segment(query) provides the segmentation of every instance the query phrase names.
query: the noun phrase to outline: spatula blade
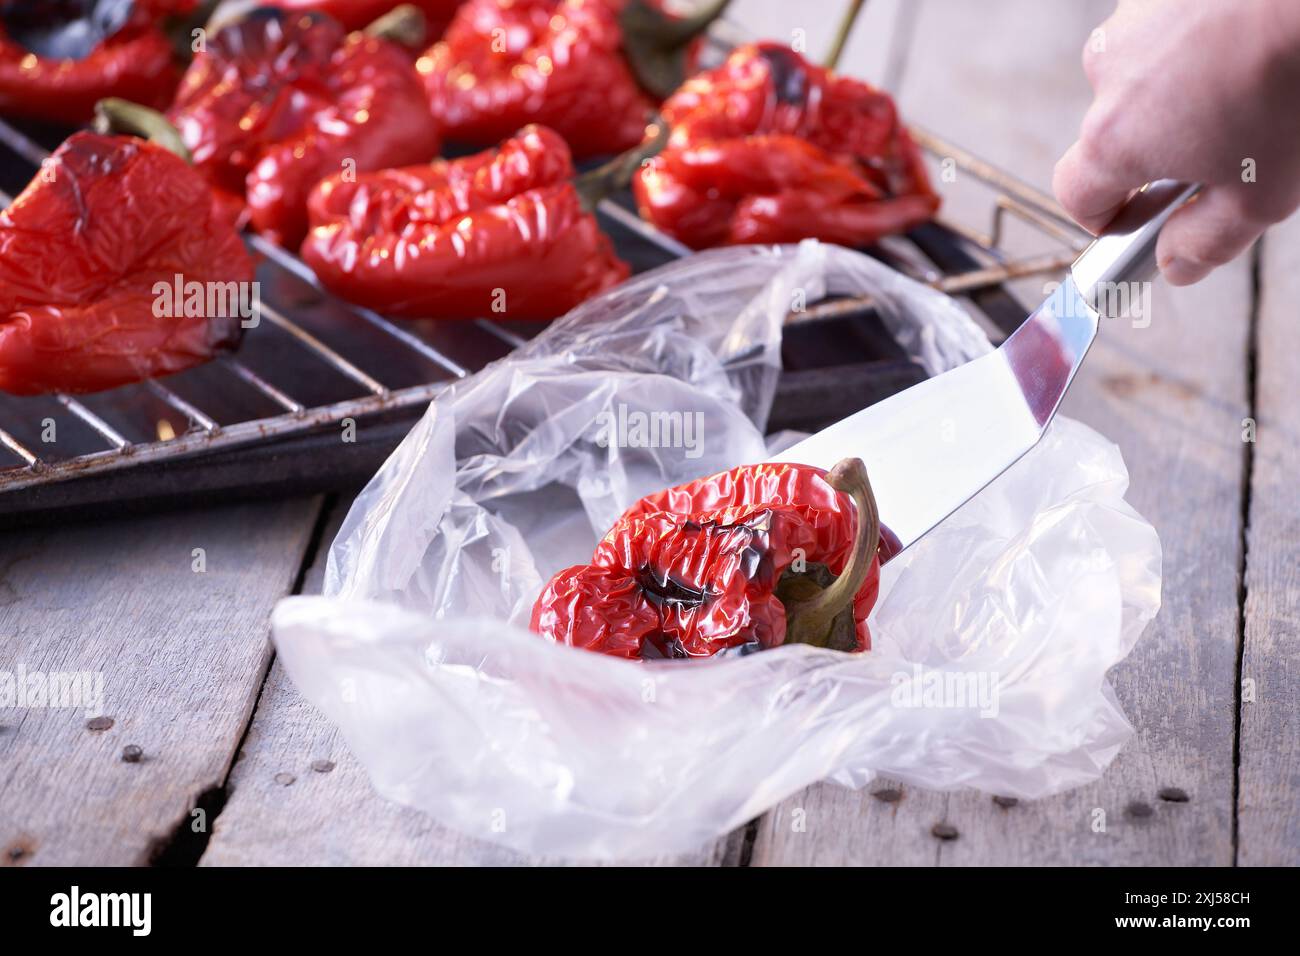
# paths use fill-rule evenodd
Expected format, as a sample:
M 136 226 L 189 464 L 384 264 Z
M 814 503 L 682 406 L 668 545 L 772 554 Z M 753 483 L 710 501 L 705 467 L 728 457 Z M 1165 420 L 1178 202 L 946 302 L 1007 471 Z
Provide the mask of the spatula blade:
M 912 544 L 1007 469 L 1039 441 L 1097 333 L 1099 319 L 1080 294 L 1070 276 L 996 351 L 900 392 L 817 433 L 776 456 L 773 460 L 809 464 L 828 469 L 844 457 L 860 457 L 866 464 L 884 523 L 906 547 Z

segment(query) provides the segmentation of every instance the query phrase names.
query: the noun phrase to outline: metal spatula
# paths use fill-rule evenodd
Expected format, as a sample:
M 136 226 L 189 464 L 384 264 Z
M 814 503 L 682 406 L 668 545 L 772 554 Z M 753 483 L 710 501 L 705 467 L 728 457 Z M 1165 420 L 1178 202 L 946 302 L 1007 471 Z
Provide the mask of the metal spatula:
M 866 463 L 884 524 L 899 538 L 903 547 L 910 546 L 1024 455 L 1040 440 L 1098 331 L 1110 293 L 1120 283 L 1140 280 L 1153 274 L 1156 237 L 1171 214 L 1196 193 L 1197 186 L 1161 179 L 1134 195 L 1105 232 L 1079 255 L 1062 284 L 996 351 L 898 393 L 807 438 L 772 459 L 830 468 L 842 458 L 858 456 Z

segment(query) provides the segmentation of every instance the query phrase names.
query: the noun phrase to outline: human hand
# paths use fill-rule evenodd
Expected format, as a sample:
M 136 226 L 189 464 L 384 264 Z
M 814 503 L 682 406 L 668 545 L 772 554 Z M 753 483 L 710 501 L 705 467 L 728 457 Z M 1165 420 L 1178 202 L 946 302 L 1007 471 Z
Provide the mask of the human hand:
M 1195 200 L 1174 214 L 1158 236 L 1157 263 L 1171 285 L 1189 285 L 1246 250 L 1268 226 L 1286 218 L 1300 206 L 1300 4 L 1294 0 L 1120 0 L 1116 11 L 1090 37 L 1084 51 L 1084 68 L 1095 95 L 1077 140 L 1056 165 L 1053 186 L 1062 207 L 1094 234 L 1110 221 L 1134 189 L 1160 177 L 1204 184 Z

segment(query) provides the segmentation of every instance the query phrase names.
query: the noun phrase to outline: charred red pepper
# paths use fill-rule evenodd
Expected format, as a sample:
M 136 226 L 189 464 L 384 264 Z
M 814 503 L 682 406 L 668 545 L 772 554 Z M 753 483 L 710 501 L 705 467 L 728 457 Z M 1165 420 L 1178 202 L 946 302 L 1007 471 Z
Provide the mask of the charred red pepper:
M 652 92 L 670 76 L 680 77 L 687 47 L 726 4 L 715 3 L 691 18 L 672 18 L 645 0 L 469 0 L 461 6 L 442 39 L 417 60 L 434 114 L 441 122 L 448 140 L 482 146 L 497 143 L 530 122 L 548 126 L 565 138 L 576 159 L 622 152 L 634 146 L 643 135 L 643 118 L 653 105 L 641 86 Z M 636 32 L 625 34 L 624 23 Z
M 553 641 L 630 659 L 704 657 L 732 647 L 770 648 L 785 643 L 806 643 L 850 651 L 868 649 L 870 638 L 866 620 L 879 592 L 879 520 L 864 466 L 859 459 L 846 459 L 829 472 L 806 465 L 771 463 L 740 467 L 645 497 L 626 512 L 600 542 L 590 563 L 561 571 L 546 585 L 534 606 L 531 629 Z
M 448 139 L 478 145 L 498 142 L 529 122 L 549 126 L 565 138 L 577 158 L 622 151 L 636 144 L 643 135 L 643 118 L 651 107 L 621 55 L 621 34 L 614 8 L 605 0 L 471 0 L 461 7 L 443 37 L 417 61 L 434 115 L 441 121 Z
M 366 26 L 404 3 L 411 3 L 424 15 L 429 36 L 439 36 L 447 26 L 461 0 L 264 0 L 263 5 L 277 8 L 294 13 L 321 13 L 331 17 L 350 30 L 356 30 Z
M 163 28 L 164 17 L 191 12 L 197 0 L 50 0 L 38 4 L 25 0 L 0 0 L 0 113 L 76 124 L 91 119 L 96 101 L 108 97 L 120 97 L 148 105 L 163 107 L 169 100 L 179 78 L 172 44 Z
M 927 221 L 939 206 L 919 153 L 888 95 L 856 79 L 836 75 L 777 43 L 760 43 L 737 48 L 722 66 L 696 75 L 664 103 L 662 113 L 674 132 L 667 148 L 633 179 L 633 187 L 642 216 L 693 248 L 742 243 L 778 243 L 813 238 L 858 247 Z
M 349 34 L 334 20 L 317 14 L 289 15 L 273 10 L 259 10 L 219 31 L 197 55 L 184 77 L 169 115 L 193 155 L 196 166 L 220 193 L 226 206 L 237 213 L 244 210 L 253 229 L 290 248 L 300 244 L 307 230 L 306 203 L 312 187 L 336 172 L 356 173 L 425 160 L 437 154 L 439 136 L 408 54 L 394 42 L 358 32 Z
M 529 126 L 494 150 L 459 159 L 365 174 L 354 180 L 335 175 L 318 186 L 310 201 L 311 230 L 301 254 L 326 286 L 343 297 L 388 314 L 405 317 L 472 318 L 498 313 L 514 319 L 550 319 L 625 278 L 629 271 L 598 226 L 579 190 L 587 181 L 575 184 L 570 152 L 558 134 L 542 126 Z
M 242 329 L 235 310 L 218 315 L 194 314 L 184 308 L 158 308 L 160 284 L 172 289 L 179 275 L 184 283 L 219 284 L 223 292 L 253 279 L 253 263 L 233 227 L 221 216 L 206 182 L 180 156 L 158 144 L 131 136 L 78 132 L 59 147 L 40 173 L 0 216 L 0 391 L 26 395 L 56 391 L 87 392 L 181 371 L 238 344 Z

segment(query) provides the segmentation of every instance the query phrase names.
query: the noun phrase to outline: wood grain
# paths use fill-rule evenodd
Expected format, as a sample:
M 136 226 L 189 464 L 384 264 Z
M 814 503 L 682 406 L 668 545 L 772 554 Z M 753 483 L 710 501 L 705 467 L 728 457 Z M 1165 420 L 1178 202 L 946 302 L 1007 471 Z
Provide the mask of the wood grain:
M 1245 634 L 1241 673 L 1244 684 L 1240 709 L 1239 822 L 1238 861 L 1241 865 L 1300 865 L 1300 557 L 1300 386 L 1300 327 L 1295 304 L 1300 296 L 1300 218 L 1294 218 L 1267 235 L 1261 250 L 1256 387 L 1256 424 L 1246 558 Z
M 389 801 L 376 794 L 362 766 L 351 753 L 333 725 L 298 693 L 277 659 L 272 668 L 247 737 L 231 773 L 227 805 L 217 820 L 211 842 L 200 862 L 205 866 L 236 865 L 555 865 L 574 861 L 530 858 L 443 827 L 425 814 Z M 695 853 L 647 861 L 628 861 L 653 865 L 718 865 L 740 853 L 738 840 L 721 840 Z M 326 550 L 346 512 L 347 502 L 334 506 L 317 558 L 307 573 L 302 593 L 320 593 Z
M 312 498 L 137 517 L 130 520 L 5 533 L 0 539 L 0 671 L 87 672 L 102 674 L 108 730 L 89 730 L 83 709 L 40 707 L 0 709 L 0 864 L 123 865 L 146 863 L 188 816 L 201 794 L 221 784 L 249 717 L 269 659 L 265 623 L 273 601 L 290 592 L 320 503 Z M 121 759 L 128 744 L 142 749 L 140 762 Z M 195 572 L 195 548 L 202 548 L 206 570 Z
M 1097 784 L 1042 801 L 1005 807 L 976 792 L 942 794 L 906 789 L 895 804 L 829 785 L 816 786 L 778 806 L 761 824 L 753 855 L 754 864 L 1231 864 L 1232 858 L 1234 696 L 1243 465 L 1239 428 L 1247 408 L 1245 375 L 1251 296 L 1248 264 L 1238 263 L 1191 290 L 1155 289 L 1150 327 L 1106 326 L 1068 398 L 1064 412 L 1094 426 L 1121 446 L 1133 478 L 1128 500 L 1157 527 L 1164 546 L 1164 607 L 1131 656 L 1111 673 L 1116 692 L 1138 733 Z M 1025 1 L 978 4 L 924 0 L 902 72 L 903 114 L 1046 189 L 1054 160 L 1071 143 L 1090 94 L 1077 62 L 1083 41 L 1109 10 L 1109 3 L 1045 4 Z M 958 182 L 950 187 L 947 214 L 985 229 L 988 210 Z M 790 825 L 795 807 L 806 811 L 803 831 Z M 1162 800 L 1169 787 L 1186 792 L 1187 801 Z M 1105 812 L 1106 832 L 1093 832 L 1097 809 Z M 1041 280 L 1034 280 L 1021 293 L 1042 296 Z M 1030 240 L 1015 232 L 1007 238 L 1014 249 Z

